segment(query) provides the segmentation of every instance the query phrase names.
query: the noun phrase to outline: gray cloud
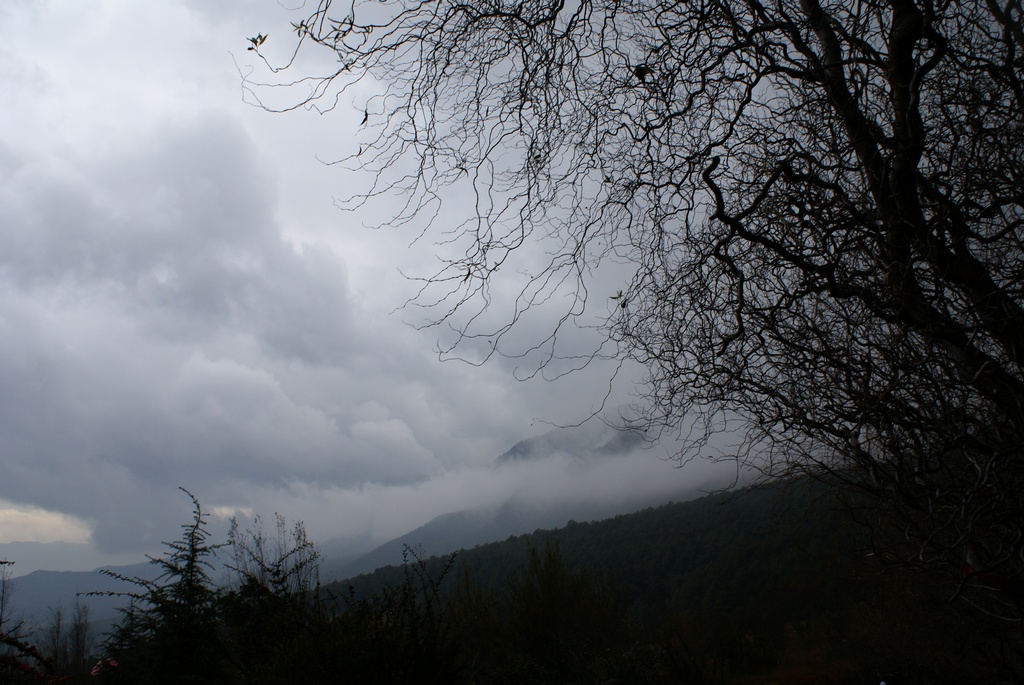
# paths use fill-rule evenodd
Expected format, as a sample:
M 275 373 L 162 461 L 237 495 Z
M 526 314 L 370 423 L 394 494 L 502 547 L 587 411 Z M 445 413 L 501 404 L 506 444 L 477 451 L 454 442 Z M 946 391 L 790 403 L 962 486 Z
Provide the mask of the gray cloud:
M 188 511 L 176 486 L 187 486 L 209 507 L 244 508 L 306 520 L 315 536 L 397 535 L 440 513 L 516 497 L 544 501 L 562 498 L 624 500 L 639 494 L 675 491 L 676 470 L 649 452 L 584 468 L 563 460 L 495 468 L 492 460 L 520 439 L 584 417 L 601 406 L 607 392 L 608 366 L 551 383 L 514 381 L 515 359 L 482 367 L 439 362 L 432 348 L 438 331 L 414 331 L 407 312 L 389 314 L 412 290 L 397 268 L 428 264 L 430 245 L 413 245 L 401 233 L 365 231 L 371 217 L 339 213 L 331 203 L 339 178 L 314 155 L 346 132 L 325 119 L 270 117 L 243 104 L 229 49 L 244 50 L 244 35 L 287 25 L 276 3 L 160 3 L 105 3 L 82 9 L 30 3 L 0 8 L 0 87 L 9 93 L 10 123 L 0 135 L 0 500 L 74 516 L 92 529 L 94 546 L 108 552 L 146 551 L 174 534 Z M 140 26 L 162 26 L 158 38 Z

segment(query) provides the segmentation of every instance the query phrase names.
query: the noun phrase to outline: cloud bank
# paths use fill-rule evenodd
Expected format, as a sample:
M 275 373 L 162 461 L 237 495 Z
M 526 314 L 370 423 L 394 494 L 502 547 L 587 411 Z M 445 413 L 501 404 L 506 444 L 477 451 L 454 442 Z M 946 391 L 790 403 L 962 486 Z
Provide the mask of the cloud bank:
M 80 7 L 54 3 L 9 3 L 0 8 L 0 86 L 7 94 L 0 136 L 0 530 L 0 541 L 84 542 L 108 557 L 154 550 L 188 518 L 188 504 L 176 489 L 187 486 L 213 512 L 272 513 L 305 520 L 313 537 L 398 535 L 441 513 L 504 500 L 617 499 L 675 491 L 687 482 L 672 465 L 650 453 L 584 467 L 566 458 L 496 468 L 493 460 L 519 440 L 585 416 L 601 404 L 607 391 L 607 372 L 575 374 L 554 383 L 514 381 L 509 364 L 471 366 L 437 361 L 432 331 L 416 331 L 395 309 L 412 290 L 397 269 L 431 260 L 430 246 L 410 245 L 407 236 L 363 229 L 367 218 L 338 212 L 333 204 L 338 179 L 315 156 L 348 135 L 345 117 L 273 117 L 242 103 L 236 61 L 244 56 L 245 37 L 292 19 L 276 2 L 143 3 L 109 0 Z

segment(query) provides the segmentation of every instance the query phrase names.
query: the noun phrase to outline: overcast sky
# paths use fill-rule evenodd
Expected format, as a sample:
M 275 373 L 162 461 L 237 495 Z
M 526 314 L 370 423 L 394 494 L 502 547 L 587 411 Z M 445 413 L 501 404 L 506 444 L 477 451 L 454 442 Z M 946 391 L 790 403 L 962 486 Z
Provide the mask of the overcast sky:
M 608 381 L 603 368 L 553 382 L 515 382 L 510 362 L 475 367 L 436 360 L 434 331 L 416 331 L 404 312 L 392 313 L 414 290 L 397 270 L 430 262 L 430 245 L 410 245 L 410 235 L 364 228 L 378 218 L 342 213 L 333 204 L 348 182 L 323 163 L 351 145 L 362 113 L 348 102 L 328 117 L 305 112 L 274 116 L 244 103 L 239 73 L 252 62 L 245 37 L 268 32 L 267 52 L 289 47 L 288 22 L 300 18 L 273 0 L 62 1 L 6 0 L 0 4 L 0 412 L 0 541 L 82 542 L 68 569 L 140 560 L 188 520 L 188 502 L 176 488 L 186 486 L 217 516 L 257 512 L 304 520 L 314 539 L 369 533 L 383 542 L 445 512 L 534 492 L 547 497 L 621 497 L 636 492 L 667 493 L 685 484 L 688 475 L 650 453 L 583 474 L 565 466 L 495 470 L 494 459 L 518 441 L 586 416 L 599 402 Z

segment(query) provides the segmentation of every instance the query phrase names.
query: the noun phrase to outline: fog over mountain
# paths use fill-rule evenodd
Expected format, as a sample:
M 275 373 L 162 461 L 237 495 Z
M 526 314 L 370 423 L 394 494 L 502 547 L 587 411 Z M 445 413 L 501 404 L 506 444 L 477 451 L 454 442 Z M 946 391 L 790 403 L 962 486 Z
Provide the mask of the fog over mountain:
M 617 429 L 596 420 L 577 427 L 556 429 L 518 442 L 469 479 L 460 482 L 464 489 L 450 491 L 441 483 L 433 483 L 437 493 L 452 492 L 450 499 L 433 501 L 424 511 L 439 510 L 388 540 L 376 539 L 365 530 L 363 534 L 316 541 L 322 552 L 322 578 L 326 581 L 353 576 L 386 565 L 402 563 L 405 545 L 434 556 L 540 529 L 560 528 L 571 520 L 584 521 L 606 518 L 672 500 L 683 501 L 729 483 L 726 470 L 705 469 L 701 478 L 679 479 L 671 462 L 662 462 L 641 433 Z M 91 569 L 72 572 L 59 569 L 17 573 L 20 563 L 15 564 L 12 611 L 36 622 L 45 621 L 49 607 L 71 607 L 78 593 L 115 589 L 119 584 Z M 99 621 L 114 617 L 117 601 L 109 598 L 86 598 Z M 155 568 L 136 557 L 131 566 L 114 568 L 129 575 L 145 575 Z M 0 544 L 0 554 L 14 558 L 32 547 L 23 543 Z M 77 546 L 58 543 L 49 560 L 65 558 Z M 618 480 L 623 487 L 618 498 L 609 497 L 609 482 Z M 181 529 L 176 526 L 165 531 L 165 540 L 174 540 Z M 666 470 L 656 479 L 658 465 Z M 89 547 L 78 544 L 79 551 L 85 552 Z M 444 500 L 449 508 L 438 506 Z M 187 522 L 187 511 L 180 522 Z
M 537 437 L 520 441 L 496 459 L 494 473 L 498 478 L 508 471 L 533 465 L 540 469 L 545 460 L 595 486 L 588 497 L 585 490 L 566 491 L 566 496 L 532 497 L 530 491 L 499 502 L 443 514 L 365 554 L 347 559 L 326 555 L 330 563 L 325 565 L 325 577 L 336 578 L 363 573 L 384 565 L 401 563 L 405 546 L 421 549 L 426 555 L 438 555 L 534 530 L 561 527 L 571 520 L 585 521 L 602 519 L 673 499 L 686 500 L 728 483 L 724 470 L 706 472 L 703 482 L 692 479 L 669 484 L 665 487 L 641 487 L 621 493 L 618 498 L 608 498 L 609 487 L 596 487 L 595 474 L 605 471 L 608 478 L 625 475 L 620 470 L 651 454 L 646 436 L 640 431 L 617 428 L 595 421 L 578 427 L 558 429 Z M 345 545 L 333 540 L 327 549 L 342 551 Z

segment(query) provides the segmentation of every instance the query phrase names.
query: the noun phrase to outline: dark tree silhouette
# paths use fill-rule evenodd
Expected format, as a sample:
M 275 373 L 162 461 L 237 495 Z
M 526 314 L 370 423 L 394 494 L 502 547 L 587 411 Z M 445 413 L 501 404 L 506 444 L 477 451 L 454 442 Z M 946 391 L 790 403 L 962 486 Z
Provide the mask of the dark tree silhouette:
M 221 545 L 210 543 L 206 515 L 195 496 L 180 487 L 193 504 L 192 522 L 182 525 L 183 532 L 180 539 L 163 543 L 167 549 L 163 556 L 149 558 L 159 570 L 155 580 L 122 574 L 107 570 L 101 572 L 134 585 L 136 589 L 124 592 L 89 593 L 125 597 L 130 603 L 121 610 L 122 619 L 105 642 L 106 657 L 117 663 L 116 667 L 103 669 L 102 676 L 105 682 L 160 683 L 175 682 L 224 683 L 227 667 L 217 625 L 217 591 L 210 578 L 211 560 Z
M 58 683 L 64 680 L 56 672 L 53 661 L 28 640 L 23 621 L 15 619 L 11 614 L 10 602 L 13 591 L 11 568 L 14 562 L 0 559 L 0 682 Z
M 965 587 L 976 577 L 1016 579 L 1024 566 L 1024 17 L 1020 0 L 699 0 L 671 3 L 642 0 L 408 0 L 323 2 L 296 27 L 299 57 L 313 44 L 337 56 L 325 74 L 294 58 L 262 84 L 247 79 L 247 92 L 267 109 L 314 108 L 327 112 L 350 98 L 362 123 L 359 152 L 342 161 L 372 180 L 347 206 L 399 199 L 392 223 L 436 239 L 441 268 L 425 275 L 419 303 L 459 334 L 444 352 L 469 358 L 514 352 L 551 369 L 583 362 L 564 334 L 600 314 L 606 343 L 592 354 L 636 361 L 648 370 L 641 422 L 690 437 L 682 456 L 693 454 L 728 421 L 741 419 L 745 439 L 734 457 L 772 477 L 810 472 L 855 493 L 892 535 L 883 551 L 908 563 L 947 570 Z M 524 351 L 508 347 L 530 308 L 563 306 L 549 328 Z M 1019 596 L 995 589 L 1006 616 L 1020 620 Z M 967 546 L 984 551 L 984 566 L 959 574 Z M 280 93 L 290 68 L 302 70 L 285 105 L 267 99 Z M 507 318 L 495 323 L 496 296 L 517 287 Z M 628 268 L 624 282 L 604 280 Z
M 49 619 L 38 640 L 40 649 L 56 672 L 69 676 L 79 676 L 87 674 L 96 661 L 90 659 L 93 655 L 91 611 L 88 605 L 77 599 L 69 613 L 63 606 L 49 607 Z
M 282 516 L 276 514 L 274 530 L 268 532 L 258 516 L 251 528 L 242 531 L 236 520 L 232 519 L 228 542 L 231 560 L 227 566 L 232 572 L 229 586 L 219 599 L 219 612 L 225 646 L 232 655 L 232 661 L 245 683 L 321 682 L 331 679 L 331 625 L 321 594 L 319 571 L 320 552 L 308 538 L 303 524 L 297 521 L 290 528 Z
M 284 517 L 277 513 L 275 517 L 274 532 L 268 533 L 264 528 L 262 519 L 257 515 L 253 527 L 242 532 L 236 519 L 232 518 L 227 544 L 231 551 L 232 560 L 228 565 L 236 577 L 235 581 L 239 587 L 249 584 L 254 584 L 262 587 L 272 594 L 290 597 L 303 604 L 310 604 L 317 601 L 320 591 L 319 565 L 320 553 L 315 544 L 308 539 L 303 522 L 296 522 L 289 527 Z

